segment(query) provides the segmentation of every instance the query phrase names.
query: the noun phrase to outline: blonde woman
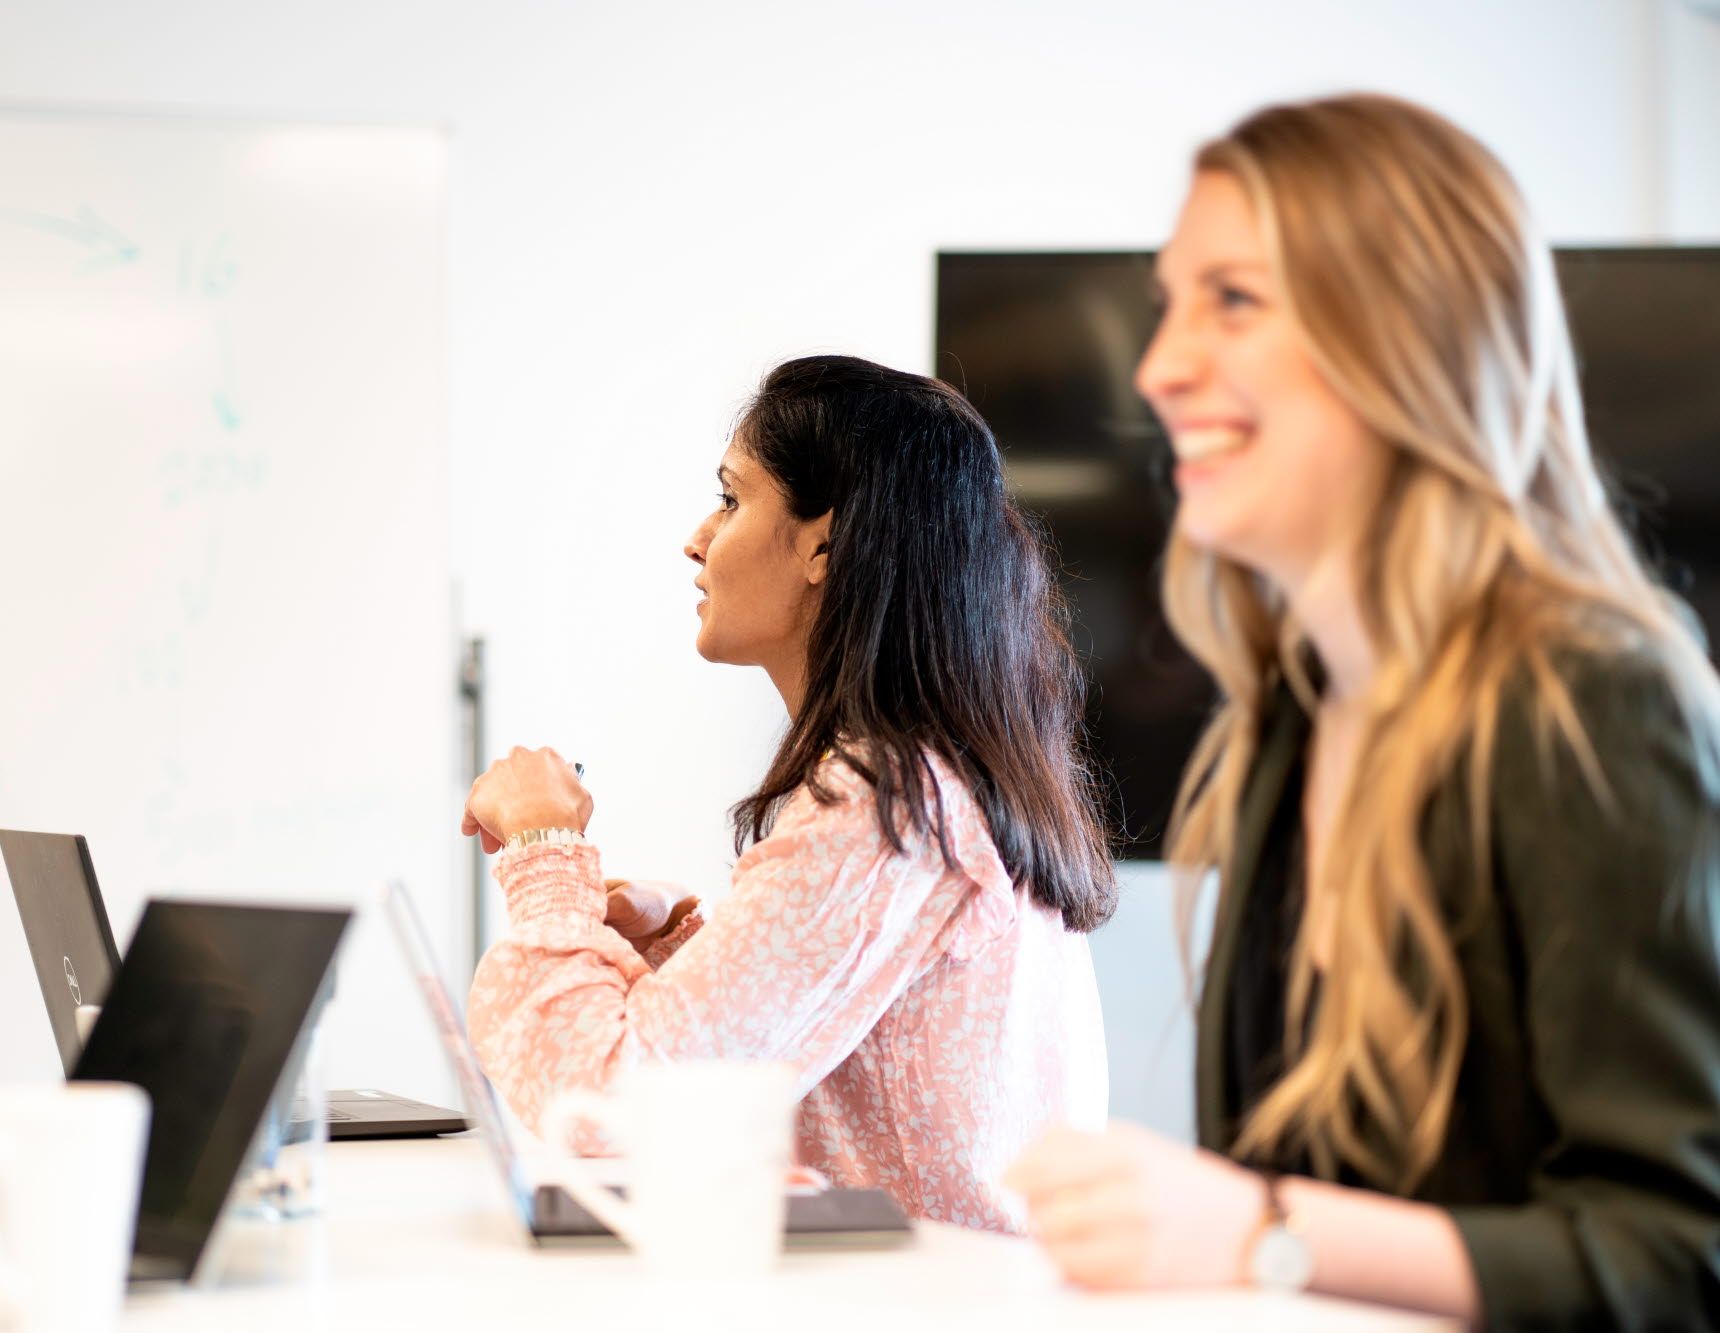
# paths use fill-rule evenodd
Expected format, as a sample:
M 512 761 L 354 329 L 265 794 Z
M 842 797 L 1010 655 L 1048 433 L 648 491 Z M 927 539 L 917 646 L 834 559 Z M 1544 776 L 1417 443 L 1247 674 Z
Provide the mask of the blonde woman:
M 1720 883 L 1716 681 L 1699 644 L 1630 550 L 1592 466 L 1552 263 L 1508 174 L 1479 143 L 1441 118 L 1398 100 L 1356 96 L 1267 109 L 1201 151 L 1179 225 L 1157 264 L 1164 316 L 1136 380 L 1172 434 L 1179 503 L 1164 583 L 1176 630 L 1218 680 L 1225 699 L 1185 777 L 1171 854 L 1191 882 L 1216 868 L 1221 888 L 1198 1012 L 1198 1149 L 1120 1125 L 1099 1136 L 1058 1131 L 1029 1150 L 1010 1173 L 1049 1252 L 1072 1281 L 1097 1287 L 1235 1284 L 1300 1287 L 1449 1314 L 1497 1328 L 1708 1328 L 1720 1321 Z

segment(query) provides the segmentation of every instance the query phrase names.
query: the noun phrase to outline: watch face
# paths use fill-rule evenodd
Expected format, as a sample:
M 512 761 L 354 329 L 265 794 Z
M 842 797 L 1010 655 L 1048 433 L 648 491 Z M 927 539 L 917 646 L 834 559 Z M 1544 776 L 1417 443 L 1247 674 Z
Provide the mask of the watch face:
M 1312 1277 L 1312 1256 L 1305 1238 L 1281 1224 L 1276 1224 L 1264 1231 L 1255 1245 L 1250 1261 L 1251 1275 L 1257 1285 L 1270 1289 L 1292 1291 L 1305 1289 Z

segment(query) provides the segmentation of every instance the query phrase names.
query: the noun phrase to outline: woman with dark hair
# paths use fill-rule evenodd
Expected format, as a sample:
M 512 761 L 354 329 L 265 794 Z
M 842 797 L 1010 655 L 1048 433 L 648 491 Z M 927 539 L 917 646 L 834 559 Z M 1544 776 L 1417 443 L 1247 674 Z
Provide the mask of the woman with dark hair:
M 582 835 L 593 805 L 574 768 L 550 750 L 516 750 L 474 783 L 462 827 L 495 851 L 513 927 L 480 963 L 470 1001 L 470 1030 L 488 1072 L 529 1124 L 562 1089 L 601 1087 L 633 1063 L 705 1058 L 786 1061 L 799 1073 L 798 1157 L 842 1185 L 884 1187 L 913 1215 L 999 1230 L 1020 1222 L 993 1183 L 1006 1164 L 1045 1126 L 1070 1119 L 1097 1128 L 1105 1116 L 1106 1080 L 1098 1001 L 1085 939 L 1114 910 L 1114 876 L 1081 743 L 1082 679 L 1067 638 L 1065 613 L 1035 534 L 1006 495 L 996 443 L 975 410 L 948 385 L 848 357 L 811 357 L 777 367 L 746 410 L 718 470 L 722 500 L 686 546 L 700 590 L 698 651 L 710 661 L 763 666 L 783 697 L 791 722 L 760 787 L 733 809 L 738 853 L 730 894 L 708 919 L 631 885 L 606 900 L 597 851 Z

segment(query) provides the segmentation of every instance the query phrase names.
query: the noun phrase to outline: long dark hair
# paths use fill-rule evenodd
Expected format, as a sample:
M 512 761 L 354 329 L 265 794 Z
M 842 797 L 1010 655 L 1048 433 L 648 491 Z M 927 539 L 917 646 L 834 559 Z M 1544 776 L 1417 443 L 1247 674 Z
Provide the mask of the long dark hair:
M 737 850 L 766 834 L 783 802 L 804 784 L 821 803 L 836 799 L 818 780 L 819 763 L 833 752 L 875 788 L 881 832 L 901 852 L 901 825 L 934 832 L 947 865 L 955 863 L 927 752 L 938 755 L 969 785 L 1011 878 L 1074 930 L 1091 931 L 1115 911 L 1116 885 L 1082 724 L 1085 681 L 1069 640 L 1067 605 L 1050 572 L 1041 537 L 1007 496 L 995 438 L 972 405 L 950 385 L 848 356 L 818 356 L 788 361 L 770 372 L 738 424 L 734 440 L 771 475 L 794 515 L 805 520 L 831 513 L 827 574 L 809 641 L 805 695 L 759 788 L 732 809 Z

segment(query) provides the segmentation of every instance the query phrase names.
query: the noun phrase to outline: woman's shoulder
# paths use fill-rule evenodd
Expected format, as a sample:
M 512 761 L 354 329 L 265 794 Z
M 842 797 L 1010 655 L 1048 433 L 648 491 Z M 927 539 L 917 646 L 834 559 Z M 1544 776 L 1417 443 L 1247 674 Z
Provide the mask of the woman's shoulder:
M 974 791 L 955 766 L 929 749 L 919 751 L 920 767 L 913 780 L 919 782 L 927 820 L 924 827 L 913 828 L 899 802 L 894 813 L 898 846 L 885 835 L 879 808 L 874 755 L 870 747 L 838 746 L 825 756 L 807 783 L 794 792 L 768 838 L 747 851 L 741 864 L 766 854 L 774 847 L 776 855 L 798 855 L 816 848 L 818 856 L 831 856 L 835 845 L 847 840 L 866 844 L 866 854 L 896 864 L 892 874 L 867 880 L 875 886 L 944 883 L 956 892 L 953 909 L 942 942 L 942 951 L 958 961 L 974 956 L 987 944 L 1011 932 L 1019 921 L 1020 903 L 1015 884 L 996 847 Z
M 1471 730 L 1433 791 L 1424 819 L 1425 844 L 1440 866 L 1450 868 L 1454 884 L 1469 884 L 1479 837 L 1508 865 L 1507 881 L 1516 881 L 1528 863 L 1557 864 L 1574 873 L 1582 866 L 1616 868 L 1621 857 L 1657 858 L 1695 845 L 1717 813 L 1711 761 L 1715 723 L 1703 715 L 1700 682 L 1680 688 L 1678 670 L 1665 655 L 1630 643 L 1617 646 L 1559 642 L 1514 662 L 1498 690 L 1494 707 L 1472 717 Z
M 831 748 L 823 757 L 806 784 L 795 795 L 818 799 L 825 796 L 832 802 L 854 801 L 877 806 L 877 784 L 883 764 L 896 761 L 883 755 L 879 746 L 864 742 L 847 742 Z M 940 807 L 964 817 L 982 817 L 972 787 L 950 762 L 927 746 L 917 752 L 918 771 L 897 775 L 899 788 L 917 784 L 922 797 L 935 812 Z
M 1690 678 L 1681 680 L 1680 669 L 1666 654 L 1638 645 L 1602 648 L 1561 645 L 1519 664 L 1500 696 L 1496 744 L 1498 765 L 1519 770 L 1530 760 L 1551 776 L 1573 769 L 1597 776 L 1592 770 L 1643 763 L 1694 769 L 1701 765 L 1703 749 L 1712 746 L 1716 727 L 1713 681 L 1693 678 L 1707 669 L 1696 662 L 1683 669 Z
M 1632 860 L 1645 872 L 1661 859 L 1683 859 L 1710 846 L 1720 805 L 1716 795 L 1715 744 L 1712 679 L 1680 679 L 1680 667 L 1660 653 L 1632 647 L 1617 650 L 1565 649 L 1553 653 L 1538 667 L 1525 663 L 1501 697 L 1493 746 L 1491 816 L 1506 842 L 1542 856 L 1555 846 L 1574 871 L 1580 860 L 1621 869 Z M 1682 669 L 1695 676 L 1700 664 Z
M 892 816 L 903 853 L 929 862 L 943 862 L 946 845 L 958 868 L 984 886 L 1013 885 L 994 843 L 988 822 L 971 784 L 950 761 L 927 747 L 917 752 L 918 768 L 897 785 L 915 784 L 927 818 L 924 827 L 914 828 L 905 799 L 896 801 Z M 868 819 L 882 828 L 876 782 L 881 762 L 873 746 L 839 746 L 826 756 L 806 786 L 794 797 L 803 819 L 819 806 L 843 806 L 847 817 Z

